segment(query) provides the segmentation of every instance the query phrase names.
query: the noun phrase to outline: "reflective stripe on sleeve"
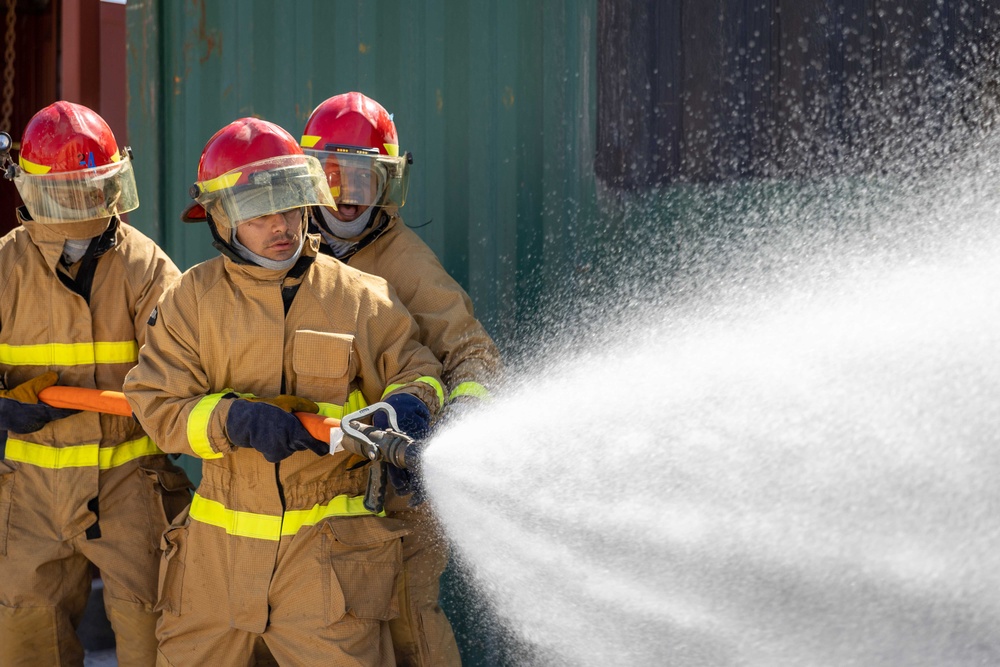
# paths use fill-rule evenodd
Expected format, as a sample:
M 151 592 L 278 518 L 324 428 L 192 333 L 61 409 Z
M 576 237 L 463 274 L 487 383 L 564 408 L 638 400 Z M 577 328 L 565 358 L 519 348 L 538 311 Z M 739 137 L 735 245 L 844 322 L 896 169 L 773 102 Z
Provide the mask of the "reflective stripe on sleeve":
M 340 495 L 323 504 L 318 504 L 307 510 L 290 510 L 281 515 L 271 515 L 228 509 L 220 502 L 207 499 L 195 493 L 190 508 L 190 516 L 193 520 L 225 529 L 228 535 L 278 541 L 282 537 L 296 534 L 302 527 L 314 525 L 326 517 L 345 516 L 372 515 L 363 505 L 363 497 Z
M 324 417 L 340 419 L 346 414 L 355 412 L 367 406 L 368 404 L 363 395 L 359 390 L 353 390 L 349 395 L 347 403 L 342 406 L 330 403 L 318 402 L 319 410 L 319 414 Z
M 415 379 L 413 382 L 420 382 L 431 386 L 434 390 L 439 400 L 438 409 L 444 406 L 444 390 L 440 382 L 435 378 L 428 376 L 423 376 Z M 394 384 L 388 386 L 383 393 L 382 398 L 383 398 L 390 393 L 406 385 L 404 384 Z
M 489 391 L 482 385 L 476 382 L 462 382 L 454 388 L 449 396 L 449 401 L 461 396 L 472 396 L 484 400 L 488 400 L 490 396 Z
M 60 343 L 21 345 L 0 344 L 0 363 L 13 366 L 69 366 L 103 364 L 135 363 L 138 359 L 138 345 L 135 340 L 118 342 L 68 343 Z
M 50 469 L 72 468 L 98 466 L 103 470 L 117 467 L 144 456 L 164 454 L 146 435 L 113 447 L 101 447 L 97 444 L 87 444 L 64 447 L 54 447 L 11 438 L 7 440 L 4 458 L 8 460 Z
M 187 435 L 189 444 L 195 455 L 203 459 L 213 459 L 222 458 L 223 454 L 215 451 L 211 446 L 208 435 L 208 426 L 212 412 L 229 390 L 220 393 L 207 395 L 198 402 L 189 415 L 187 425 Z

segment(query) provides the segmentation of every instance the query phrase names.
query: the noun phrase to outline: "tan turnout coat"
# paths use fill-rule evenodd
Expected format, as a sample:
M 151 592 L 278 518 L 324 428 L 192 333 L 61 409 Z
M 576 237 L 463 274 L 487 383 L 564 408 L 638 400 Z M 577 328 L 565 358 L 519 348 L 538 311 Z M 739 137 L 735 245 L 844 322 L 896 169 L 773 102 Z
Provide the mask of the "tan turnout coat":
M 500 354 L 494 342 L 474 315 L 473 305 L 467 293 L 446 271 L 434 253 L 420 237 L 406 226 L 401 218 L 391 209 L 386 209 L 391 219 L 378 237 L 344 260 L 352 267 L 383 278 L 393 287 L 419 326 L 419 340 L 431 349 L 442 365 L 442 377 L 449 398 L 464 395 L 484 396 L 493 387 L 501 370 Z
M 446 271 L 434 253 L 420 237 L 406 226 L 395 208 L 387 208 L 383 214 L 389 216 L 388 223 L 371 238 L 365 238 L 359 250 L 343 259 L 352 267 L 383 278 L 394 288 L 418 325 L 420 341 L 430 348 L 442 364 L 442 377 L 448 399 L 468 396 L 487 398 L 502 372 L 500 354 L 494 342 L 474 315 L 473 305 L 467 293 Z M 395 497 L 390 489 L 387 505 L 391 517 L 401 520 L 410 533 L 403 540 L 404 569 L 399 588 L 400 615 L 391 621 L 390 627 L 398 664 L 405 667 L 458 667 L 461 661 L 451 625 L 438 604 L 440 578 L 448 563 L 449 551 L 428 504 L 410 510 L 407 499 Z
M 164 537 L 161 604 L 165 612 L 159 628 L 161 655 L 169 665 L 240 661 L 255 635 L 262 635 L 276 659 L 292 664 L 306 664 L 321 658 L 340 664 L 393 664 L 384 622 L 398 613 L 394 601 L 395 579 L 400 567 L 400 532 L 392 521 L 370 515 L 360 504 L 368 473 L 359 458 L 343 453 L 321 457 L 310 451 L 296 452 L 278 464 L 268 463 L 257 450 L 234 447 L 225 434 L 232 390 L 263 396 L 293 394 L 318 402 L 330 417 L 377 401 L 390 391 L 412 392 L 436 412 L 441 405 L 440 364 L 416 339 L 416 325 L 386 283 L 320 254 L 302 275 L 238 263 L 222 256 L 192 267 L 161 301 L 138 365 L 128 376 L 125 390 L 138 418 L 169 450 L 203 458 L 203 479 L 187 517 L 181 517 Z M 286 316 L 281 291 L 297 285 L 298 289 Z M 315 256 L 318 239 L 309 236 L 304 256 Z
M 91 576 L 87 560 L 99 566 L 105 583 L 105 599 L 117 636 L 120 660 L 150 660 L 156 644 L 153 631 L 160 535 L 172 517 L 187 504 L 189 482 L 132 418 L 80 411 L 29 434 L 8 433 L 0 461 L 0 664 L 72 664 L 82 659 L 82 649 L 73 632 L 89 593 Z M 118 225 L 113 244 L 97 261 L 89 302 L 61 281 L 57 273 L 65 239 L 52 226 L 32 221 L 23 210 L 18 211 L 21 225 L 0 239 L 0 375 L 9 389 L 48 370 L 58 373 L 60 385 L 120 391 L 145 339 L 147 318 L 164 289 L 181 275 L 173 263 L 150 239 L 123 222 Z

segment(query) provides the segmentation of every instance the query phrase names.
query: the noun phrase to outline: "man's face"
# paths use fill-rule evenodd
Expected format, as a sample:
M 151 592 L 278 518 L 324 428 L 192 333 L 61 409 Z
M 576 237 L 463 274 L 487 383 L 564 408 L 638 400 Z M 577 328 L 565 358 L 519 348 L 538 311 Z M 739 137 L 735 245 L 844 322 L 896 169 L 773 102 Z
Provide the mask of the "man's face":
M 291 258 L 297 252 L 301 239 L 302 212 L 299 208 L 255 218 L 236 226 L 237 239 L 250 251 L 265 258 L 276 261 L 282 261 Z
M 341 222 L 351 222 L 366 211 L 369 207 L 366 202 L 373 202 L 380 195 L 380 184 L 378 178 L 374 177 L 370 168 L 370 160 L 366 157 L 358 166 L 342 157 L 328 160 L 325 169 L 328 183 L 338 209 L 330 212 Z M 343 165 L 337 160 L 345 160 Z

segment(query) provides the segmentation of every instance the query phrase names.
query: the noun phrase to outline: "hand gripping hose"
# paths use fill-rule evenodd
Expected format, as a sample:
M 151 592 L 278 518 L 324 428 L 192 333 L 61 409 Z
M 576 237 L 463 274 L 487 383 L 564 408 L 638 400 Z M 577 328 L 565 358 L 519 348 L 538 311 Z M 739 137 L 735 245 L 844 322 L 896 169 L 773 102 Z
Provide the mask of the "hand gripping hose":
M 310 434 L 317 439 L 330 444 L 330 454 L 346 451 L 362 457 L 371 463 L 363 506 L 370 511 L 378 514 L 383 512 L 388 465 L 415 470 L 419 457 L 419 444 L 400 431 L 395 411 L 389 403 L 379 402 L 347 415 L 341 420 L 304 412 L 294 413 Z M 129 417 L 133 414 L 130 405 L 122 392 L 63 386 L 52 386 L 40 391 L 39 398 L 45 403 L 53 407 L 90 411 Z M 386 412 L 391 429 L 381 430 L 360 421 L 380 411 Z

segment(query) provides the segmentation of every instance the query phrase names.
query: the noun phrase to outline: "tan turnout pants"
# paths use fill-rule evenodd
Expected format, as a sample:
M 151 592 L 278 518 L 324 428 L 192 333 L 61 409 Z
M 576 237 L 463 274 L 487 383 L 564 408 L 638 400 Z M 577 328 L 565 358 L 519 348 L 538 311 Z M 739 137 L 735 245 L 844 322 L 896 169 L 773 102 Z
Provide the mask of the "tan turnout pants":
M 168 524 L 167 517 L 179 512 L 189 497 L 185 473 L 167 464 L 156 469 L 120 468 L 102 472 L 98 507 L 100 536 L 88 538 L 84 528 L 94 522 L 86 509 L 58 505 L 58 472 L 0 461 L 0 664 L 5 667 L 74 666 L 83 665 L 83 649 L 75 631 L 82 618 L 91 587 L 91 562 L 102 571 L 105 607 L 115 635 L 119 667 L 154 665 L 156 652 L 155 623 L 156 575 L 160 558 L 159 536 Z
M 400 533 L 395 522 L 375 517 L 327 519 L 280 538 L 269 564 L 263 561 L 267 541 L 227 535 L 226 530 L 181 516 L 165 534 L 159 607 L 164 610 L 157 627 L 159 646 L 156 664 L 161 667 L 186 667 L 190 665 L 235 666 L 274 664 L 294 666 L 333 665 L 340 667 L 392 667 L 395 663 L 387 620 L 397 614 L 395 588 L 401 565 Z
M 418 508 L 387 512 L 388 516 L 401 522 L 410 532 L 403 540 L 403 567 L 398 588 L 400 615 L 389 623 L 397 664 L 403 667 L 460 667 L 461 660 L 451 625 L 438 603 L 441 577 L 448 563 L 449 553 L 448 548 L 428 503 L 424 502 Z M 401 499 L 391 499 L 391 507 L 401 507 Z

